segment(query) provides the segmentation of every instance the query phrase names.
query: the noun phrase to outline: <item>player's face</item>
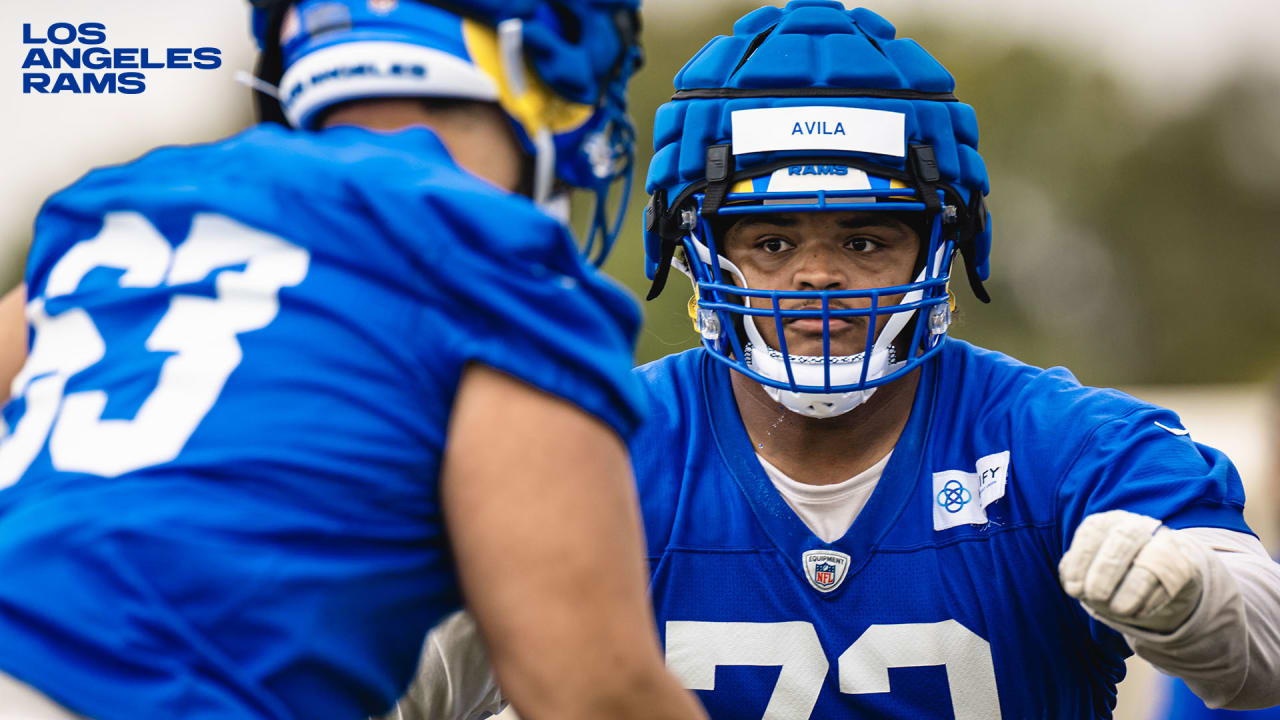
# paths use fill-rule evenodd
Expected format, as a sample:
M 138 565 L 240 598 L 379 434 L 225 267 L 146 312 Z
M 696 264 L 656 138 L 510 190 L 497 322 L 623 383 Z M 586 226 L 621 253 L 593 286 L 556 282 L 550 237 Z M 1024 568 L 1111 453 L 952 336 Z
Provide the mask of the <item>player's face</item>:
M 729 229 L 724 240 L 724 255 L 742 271 L 749 287 L 755 289 L 796 291 L 853 290 L 904 285 L 911 282 L 920 242 L 915 232 L 905 224 L 882 212 L 804 212 L 747 216 Z M 823 322 L 821 318 L 795 318 L 784 321 L 788 353 L 795 355 L 821 355 L 823 351 Z M 830 318 L 831 355 L 852 355 L 865 350 L 868 317 Z M 772 317 L 756 317 L 757 326 L 764 340 L 775 349 L 779 348 L 776 326 Z M 870 307 L 870 298 L 832 299 L 828 306 L 833 309 Z M 820 300 L 794 299 L 780 301 L 782 309 L 821 309 Z M 880 307 L 898 303 L 903 295 L 881 297 Z M 767 299 L 752 299 L 754 307 L 769 307 Z M 877 323 L 877 334 L 887 319 L 881 316 Z

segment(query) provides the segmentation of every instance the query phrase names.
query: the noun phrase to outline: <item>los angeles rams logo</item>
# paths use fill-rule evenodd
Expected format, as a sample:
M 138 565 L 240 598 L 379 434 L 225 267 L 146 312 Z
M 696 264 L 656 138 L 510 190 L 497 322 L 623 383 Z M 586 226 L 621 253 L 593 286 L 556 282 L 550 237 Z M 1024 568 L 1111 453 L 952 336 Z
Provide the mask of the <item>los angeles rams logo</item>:
M 788 167 L 788 174 L 792 176 L 825 175 L 833 175 L 844 176 L 848 174 L 849 168 L 845 166 L 831 165 L 798 165 Z

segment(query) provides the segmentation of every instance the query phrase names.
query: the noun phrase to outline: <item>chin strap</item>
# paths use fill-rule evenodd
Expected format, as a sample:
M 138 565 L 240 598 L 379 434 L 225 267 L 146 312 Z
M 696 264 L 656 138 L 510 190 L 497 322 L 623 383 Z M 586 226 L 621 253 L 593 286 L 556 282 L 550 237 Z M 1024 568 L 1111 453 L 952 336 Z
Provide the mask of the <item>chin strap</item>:
M 969 226 L 961 232 L 961 241 L 958 248 L 965 264 L 967 278 L 974 294 L 982 303 L 990 303 L 991 299 L 978 272 L 976 257 L 976 237 L 986 231 L 986 226 L 988 214 L 984 199 L 980 192 L 972 192 L 967 214 Z
M 668 208 L 666 192 L 660 188 L 653 194 L 645 211 L 645 227 L 648 232 L 657 234 L 660 239 L 660 257 L 650 290 L 646 296 L 646 300 L 652 300 L 659 296 L 666 284 L 671 264 L 682 230 L 692 230 L 693 224 Z M 735 163 L 731 144 L 710 145 L 706 151 L 706 185 L 700 215 L 705 218 L 715 218 L 733 183 Z
M 667 199 L 665 190 L 659 189 L 651 197 L 644 211 L 644 220 L 646 233 L 654 234 L 660 239 L 659 258 L 650 289 L 646 296 L 646 301 L 651 301 L 660 295 L 665 286 L 679 240 L 679 230 L 669 213 L 666 205 Z

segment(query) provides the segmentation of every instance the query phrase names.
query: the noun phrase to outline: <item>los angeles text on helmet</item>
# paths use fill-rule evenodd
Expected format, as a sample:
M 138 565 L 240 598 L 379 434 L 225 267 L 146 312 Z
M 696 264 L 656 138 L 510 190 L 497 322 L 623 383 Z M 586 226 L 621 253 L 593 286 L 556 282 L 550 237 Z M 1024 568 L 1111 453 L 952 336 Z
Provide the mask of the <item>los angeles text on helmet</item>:
M 23 60 L 23 94 L 53 94 L 62 93 L 83 94 L 140 94 L 146 90 L 146 74 L 140 70 L 167 69 L 213 70 L 222 66 L 221 50 L 213 47 L 187 48 L 167 48 L 161 53 L 154 53 L 148 48 L 114 48 L 102 47 L 107 37 L 105 24 L 98 22 L 70 23 L 60 22 L 51 24 L 43 31 L 33 30 L 30 24 L 23 24 L 23 44 L 33 46 L 28 49 Z M 66 70 L 84 70 L 77 73 Z

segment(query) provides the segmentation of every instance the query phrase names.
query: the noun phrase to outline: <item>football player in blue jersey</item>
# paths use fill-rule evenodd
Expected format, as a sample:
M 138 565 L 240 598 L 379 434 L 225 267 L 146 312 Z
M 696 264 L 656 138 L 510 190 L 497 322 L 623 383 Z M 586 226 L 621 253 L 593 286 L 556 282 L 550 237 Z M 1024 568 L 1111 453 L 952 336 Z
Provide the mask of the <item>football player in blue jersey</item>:
M 388 710 L 409 682 L 426 630 L 465 601 L 479 622 L 505 691 L 529 718 L 698 718 L 697 702 L 664 668 L 645 591 L 640 524 L 624 443 L 641 418 L 642 396 L 629 370 L 639 314 L 632 300 L 592 268 L 554 208 L 562 185 L 585 187 L 601 196 L 630 170 L 631 136 L 625 113 L 625 86 L 639 58 L 637 0 L 503 1 L 264 0 L 254 11 L 266 85 L 278 83 L 279 114 L 290 127 L 267 123 L 212 145 L 160 149 L 124 166 L 96 170 L 49 200 L 37 219 L 22 297 L 3 308 L 25 310 L 32 342 L 4 412 L 0 483 L 0 716 L 29 718 L 360 718 Z M 601 260 L 618 228 L 600 207 L 587 252 Z M 23 335 L 20 322 L 4 327 L 8 340 Z
M 954 79 L 938 62 L 876 14 L 827 0 L 799 0 L 751 12 L 697 53 L 676 77 L 674 98 L 657 111 L 644 238 L 652 298 L 664 289 L 673 266 L 693 281 L 690 312 L 703 346 L 638 368 L 652 411 L 632 445 L 652 571 L 650 587 L 669 669 L 698 694 L 714 719 L 1110 717 L 1127 656 L 1136 651 L 1217 706 L 1248 707 L 1280 703 L 1280 573 L 1244 521 L 1241 480 L 1227 457 L 1194 441 L 1173 413 L 1112 390 L 1082 387 L 1065 369 L 1042 370 L 950 337 L 952 265 L 959 255 L 972 291 L 985 302 L 992 228 L 984 199 L 989 187 L 973 109 L 954 96 Z M 421 680 L 439 685 L 452 650 L 432 648 Z

